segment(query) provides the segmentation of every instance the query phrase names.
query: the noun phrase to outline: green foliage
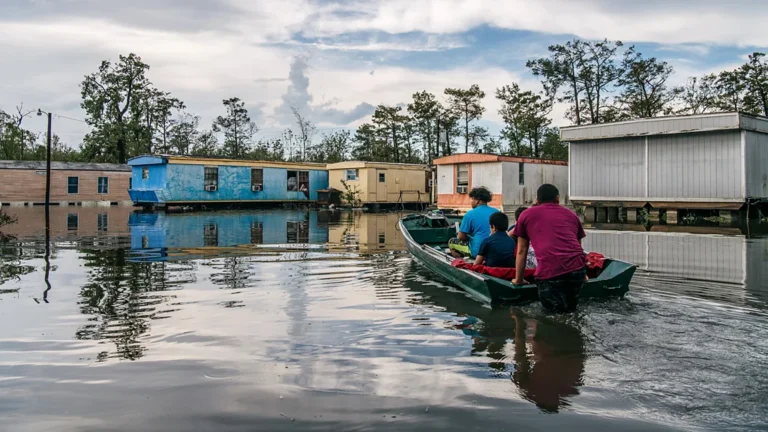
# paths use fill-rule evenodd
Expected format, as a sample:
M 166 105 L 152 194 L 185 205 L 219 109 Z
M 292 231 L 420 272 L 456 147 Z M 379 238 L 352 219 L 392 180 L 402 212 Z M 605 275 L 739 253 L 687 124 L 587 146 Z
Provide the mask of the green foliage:
M 349 205 L 354 208 L 358 208 L 361 206 L 362 202 L 360 198 L 361 193 L 359 189 L 356 185 L 349 185 L 345 180 L 341 180 L 342 184 L 345 189 L 341 195 L 341 200 L 345 202 Z
M 643 58 L 641 53 L 637 52 L 634 47 L 630 47 L 624 54 L 622 65 L 622 74 L 617 83 L 622 87 L 622 93 L 616 98 L 621 112 L 618 118 L 649 118 L 672 113 L 671 103 L 675 98 L 675 94 L 666 84 L 673 71 L 673 67 L 666 62 L 657 60 L 655 57 Z
M 436 100 L 435 95 L 425 91 L 413 93 L 413 102 L 408 105 L 408 111 L 412 119 L 415 132 L 422 143 L 425 156 L 424 161 L 430 165 L 434 158 L 439 156 L 439 149 L 437 145 L 438 138 L 437 134 L 438 120 L 443 109 L 439 102 Z
M 244 158 L 250 151 L 254 134 L 259 130 L 250 118 L 244 102 L 235 97 L 222 101 L 227 111 L 226 116 L 218 116 L 214 122 L 213 127 L 213 132 L 222 132 L 224 135 L 224 141 L 222 150 L 222 155 L 229 158 L 238 159 Z
M 540 157 L 545 159 L 556 160 L 568 160 L 568 145 L 560 140 L 560 132 L 558 128 L 548 128 L 544 134 L 543 144 L 542 144 Z
M 136 149 L 147 148 L 150 144 L 147 140 L 151 134 L 145 129 L 147 125 L 141 120 L 142 105 L 146 106 L 152 87 L 146 76 L 149 66 L 138 56 L 132 53 L 127 56 L 120 55 L 118 63 L 113 64 L 108 61 L 103 61 L 97 72 L 87 76 L 81 85 L 82 107 L 86 114 L 86 121 L 93 129 L 84 139 L 83 152 L 89 160 L 125 163 L 128 157 L 129 148 Z
M 496 97 L 502 104 L 499 112 L 505 124 L 502 134 L 510 144 L 510 154 L 518 156 L 527 156 L 540 157 L 542 142 L 551 122 L 549 115 L 553 106 L 553 100 L 544 94 L 537 94 L 530 91 L 522 91 L 517 84 L 513 84 L 496 89 Z
M 403 134 L 404 124 L 409 121 L 408 117 L 401 114 L 402 107 L 398 106 L 393 106 L 379 105 L 376 109 L 372 117 L 372 121 L 378 128 L 381 138 L 388 141 L 388 150 L 391 149 L 391 160 L 395 162 L 401 162 L 400 145 L 403 139 Z
M 470 123 L 480 119 L 485 111 L 485 109 L 481 104 L 481 100 L 485 97 L 485 93 L 480 89 L 478 85 L 474 84 L 469 89 L 451 88 L 445 89 L 448 105 L 454 117 L 462 121 L 464 127 L 463 131 L 465 139 L 465 152 L 469 152 L 469 149 L 471 140 Z
M 351 141 L 351 133 L 345 130 L 341 130 L 327 134 L 323 134 L 322 138 L 319 143 L 312 148 L 309 160 L 313 162 L 332 163 L 340 162 L 346 160 L 346 156 L 348 152 Z

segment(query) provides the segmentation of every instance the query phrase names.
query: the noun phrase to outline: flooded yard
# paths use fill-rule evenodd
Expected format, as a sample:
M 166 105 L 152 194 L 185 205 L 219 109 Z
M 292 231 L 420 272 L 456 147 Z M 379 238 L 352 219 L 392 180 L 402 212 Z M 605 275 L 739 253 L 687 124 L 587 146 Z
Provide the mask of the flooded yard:
M 46 265 L 43 208 L 9 209 L 20 221 L 5 232 L 16 236 L 2 245 L 0 261 L 0 430 L 16 431 L 485 430 L 768 430 L 768 238 L 731 231 L 704 233 L 590 230 L 584 247 L 640 265 L 626 299 L 585 303 L 575 316 L 547 317 L 538 305 L 490 309 L 443 283 L 411 259 L 396 226 L 399 215 L 292 210 L 192 213 L 186 214 L 134 213 L 132 208 L 52 208 L 51 257 Z

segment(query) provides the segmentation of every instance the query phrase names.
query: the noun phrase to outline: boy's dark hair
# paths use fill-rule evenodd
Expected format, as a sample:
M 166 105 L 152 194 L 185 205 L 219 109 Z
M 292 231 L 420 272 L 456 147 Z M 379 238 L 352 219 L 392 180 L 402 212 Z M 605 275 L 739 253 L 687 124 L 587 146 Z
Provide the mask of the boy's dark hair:
M 524 211 L 528 209 L 528 207 L 524 207 L 524 206 L 522 207 L 518 207 L 515 212 L 515 221 L 517 222 Z
M 490 225 L 494 227 L 497 231 L 506 232 L 509 225 L 509 220 L 505 213 L 500 212 L 496 212 L 491 215 L 489 219 Z
M 487 188 L 480 186 L 482 187 L 477 187 L 472 189 L 469 194 L 469 197 L 485 203 L 492 201 L 492 196 L 490 192 Z
M 554 185 L 550 184 L 543 184 L 538 188 L 537 193 L 537 200 L 540 204 L 549 203 L 554 203 L 559 195 L 559 191 Z

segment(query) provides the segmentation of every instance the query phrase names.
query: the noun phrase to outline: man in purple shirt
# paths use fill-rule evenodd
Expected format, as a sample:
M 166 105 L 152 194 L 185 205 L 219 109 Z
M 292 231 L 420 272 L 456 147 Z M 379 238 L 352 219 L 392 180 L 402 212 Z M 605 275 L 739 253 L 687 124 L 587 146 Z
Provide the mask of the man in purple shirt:
M 579 293 L 586 280 L 586 256 L 581 245 L 582 239 L 586 236 L 580 221 L 575 213 L 559 205 L 559 191 L 554 185 L 544 184 L 537 190 L 537 205 L 526 210 L 517 222 L 513 234 L 518 237 L 518 250 L 516 264 L 517 276 L 513 283 L 517 285 L 525 284 L 523 277 L 528 251 L 529 241 L 533 248 L 538 262 L 535 275 L 540 301 L 547 310 L 560 313 L 574 311 L 577 305 Z

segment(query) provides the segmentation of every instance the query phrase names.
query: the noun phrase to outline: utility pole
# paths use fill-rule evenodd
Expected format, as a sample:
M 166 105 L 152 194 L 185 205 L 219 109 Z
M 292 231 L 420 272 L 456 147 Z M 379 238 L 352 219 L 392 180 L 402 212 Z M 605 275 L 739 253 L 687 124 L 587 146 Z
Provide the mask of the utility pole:
M 52 135 L 52 113 L 46 113 L 48 122 L 47 126 L 47 141 L 46 164 L 46 193 L 45 204 L 46 220 L 48 220 L 50 200 L 51 180 L 51 157 Z M 46 229 L 48 225 L 46 222 Z

